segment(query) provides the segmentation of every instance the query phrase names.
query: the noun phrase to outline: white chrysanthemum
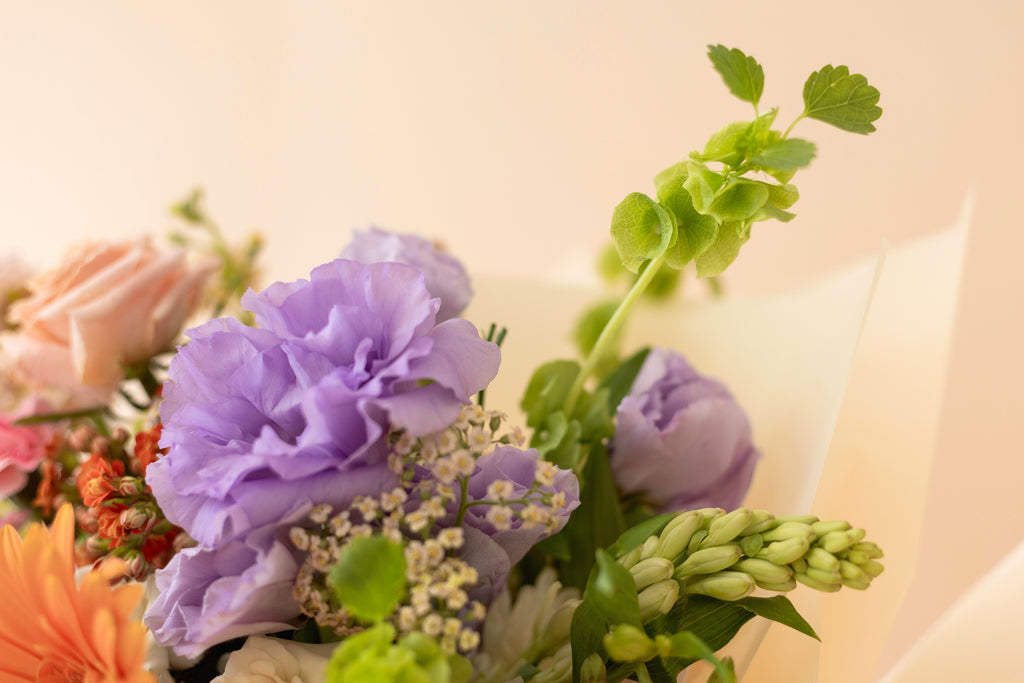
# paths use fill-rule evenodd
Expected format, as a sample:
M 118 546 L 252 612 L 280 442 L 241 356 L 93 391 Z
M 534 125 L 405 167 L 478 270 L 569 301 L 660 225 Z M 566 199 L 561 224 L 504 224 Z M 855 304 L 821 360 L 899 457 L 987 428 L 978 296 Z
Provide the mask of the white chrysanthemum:
M 315 645 L 260 636 L 250 636 L 242 648 L 230 654 L 223 674 L 213 679 L 212 683 L 324 683 L 327 664 L 333 651 L 337 644 L 327 644 Z
M 488 608 L 483 628 L 482 646 L 473 659 L 476 680 L 510 680 L 524 663 L 536 663 L 543 657 L 557 650 L 560 645 L 567 643 L 572 614 L 579 603 L 579 591 L 571 588 L 563 588 L 553 568 L 544 568 L 534 584 L 521 587 L 513 604 L 509 592 L 503 591 Z

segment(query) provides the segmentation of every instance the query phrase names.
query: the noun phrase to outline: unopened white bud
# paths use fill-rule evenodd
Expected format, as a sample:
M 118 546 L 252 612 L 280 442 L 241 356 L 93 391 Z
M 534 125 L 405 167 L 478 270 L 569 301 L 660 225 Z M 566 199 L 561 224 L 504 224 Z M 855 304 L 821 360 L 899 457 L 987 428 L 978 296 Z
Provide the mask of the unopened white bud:
M 659 557 L 652 557 L 640 561 L 629 570 L 635 582 L 638 591 L 660 581 L 671 578 L 675 569 L 673 564 L 670 560 Z
M 675 574 L 678 579 L 700 574 L 711 574 L 730 567 L 742 557 L 742 551 L 738 544 L 727 544 L 707 548 L 697 551 L 691 555 L 680 565 Z

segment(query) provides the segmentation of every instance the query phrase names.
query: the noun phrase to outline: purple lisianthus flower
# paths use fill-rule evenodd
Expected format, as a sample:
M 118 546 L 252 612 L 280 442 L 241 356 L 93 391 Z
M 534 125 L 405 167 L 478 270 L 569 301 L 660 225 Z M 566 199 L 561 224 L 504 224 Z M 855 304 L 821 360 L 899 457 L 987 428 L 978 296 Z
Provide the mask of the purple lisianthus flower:
M 173 648 L 180 656 L 196 657 L 212 645 L 242 636 L 274 632 L 294 628 L 287 622 L 300 614 L 300 607 L 291 594 L 299 564 L 290 548 L 269 536 L 248 542 L 232 541 L 217 549 L 187 548 L 175 555 L 167 566 L 156 574 L 156 583 L 159 593 L 143 619 L 159 644 Z
M 170 452 L 149 467 L 146 477 L 168 519 L 181 526 L 206 549 L 217 548 L 234 539 L 244 539 L 254 528 L 295 515 L 323 502 L 344 508 L 355 495 L 375 495 L 394 485 L 394 476 L 387 468 L 383 437 L 392 425 L 419 436 L 444 428 L 458 417 L 460 406 L 495 377 L 500 358 L 497 346 L 481 339 L 471 323 L 457 318 L 434 324 L 439 301 L 428 293 L 422 273 L 399 263 L 362 264 L 340 259 L 314 269 L 309 280 L 274 284 L 260 293 L 248 292 L 242 299 L 243 308 L 254 313 L 258 328 L 248 327 L 233 319 L 217 319 L 189 331 L 192 340 L 174 356 L 160 412 L 164 426 L 160 444 Z
M 383 262 L 387 261 L 403 263 L 412 266 L 424 274 L 427 288 L 432 296 L 441 298 L 441 305 L 437 315 L 438 322 L 456 317 L 465 309 L 472 297 L 470 280 L 461 262 L 434 243 L 415 235 L 390 232 L 374 227 L 364 231 L 354 231 L 352 242 L 343 249 L 341 257 L 365 263 Z
M 511 567 L 521 560 L 528 550 L 539 541 L 561 530 L 569 519 L 571 513 L 579 504 L 579 485 L 575 473 L 542 463 L 540 467 L 547 467 L 547 473 L 538 476 L 539 453 L 534 449 L 521 450 L 512 446 L 502 446 L 478 459 L 476 469 L 469 479 L 467 489 L 467 500 L 471 502 L 489 499 L 488 488 L 495 481 L 508 481 L 512 486 L 506 498 L 511 500 L 524 498 L 535 481 L 541 482 L 538 492 L 552 495 L 557 502 L 545 508 L 551 512 L 551 524 L 529 525 L 517 517 L 507 529 L 499 529 L 486 517 L 493 506 L 481 505 L 469 507 L 464 520 L 466 534 L 462 557 L 479 571 L 483 588 L 497 590 L 503 587 Z M 508 506 L 518 513 L 525 506 L 517 502 Z M 458 508 L 457 500 L 451 507 Z
M 642 495 L 645 499 L 667 511 L 710 507 L 735 508 L 740 505 L 750 484 L 759 454 L 752 442 L 750 423 L 740 406 L 721 383 L 698 374 L 682 356 L 669 350 L 656 348 L 649 353 L 629 393 L 618 406 L 616 431 L 610 447 L 610 464 L 616 483 L 623 492 Z

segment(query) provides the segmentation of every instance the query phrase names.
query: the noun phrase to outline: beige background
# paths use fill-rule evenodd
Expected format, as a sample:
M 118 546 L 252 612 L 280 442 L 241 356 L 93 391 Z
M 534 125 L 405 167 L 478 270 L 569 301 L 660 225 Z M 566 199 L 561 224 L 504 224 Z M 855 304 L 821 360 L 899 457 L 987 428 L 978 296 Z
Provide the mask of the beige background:
M 351 228 L 374 224 L 441 237 L 479 273 L 560 277 L 581 273 L 606 234 L 611 209 L 628 191 L 652 191 L 651 175 L 682 157 L 726 121 L 747 117 L 750 110 L 728 94 L 703 56 L 708 42 L 740 47 L 758 58 L 766 70 L 765 106 L 781 106 L 780 121 L 797 115 L 803 79 L 825 63 L 847 64 L 880 89 L 884 111 L 877 133 L 864 139 L 806 120 L 795 130 L 819 144 L 819 159 L 796 180 L 803 194 L 796 222 L 759 225 L 727 282 L 735 293 L 775 292 L 807 283 L 840 265 L 873 253 L 884 238 L 897 245 L 953 223 L 969 190 L 976 199 L 944 392 L 920 398 L 941 403 L 920 574 L 896 633 L 908 640 L 934 620 L 964 588 L 1024 538 L 1020 425 L 1024 406 L 1024 328 L 1018 320 L 1024 289 L 1022 207 L 1017 166 L 1024 153 L 1021 130 L 1024 4 L 1009 0 L 832 3 L 818 2 L 313 2 L 37 3 L 0 0 L 0 217 L 4 251 L 20 252 L 39 265 L 51 264 L 64 244 L 86 237 L 115 237 L 167 228 L 165 207 L 197 183 L 207 189 L 211 211 L 234 237 L 256 228 L 268 237 L 268 276 L 294 279 L 338 252 Z

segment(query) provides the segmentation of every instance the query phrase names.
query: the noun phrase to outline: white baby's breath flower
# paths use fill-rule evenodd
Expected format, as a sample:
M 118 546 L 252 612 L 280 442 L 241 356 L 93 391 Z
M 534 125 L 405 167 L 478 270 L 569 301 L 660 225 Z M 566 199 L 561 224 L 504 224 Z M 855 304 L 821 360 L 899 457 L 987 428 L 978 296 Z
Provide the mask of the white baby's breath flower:
M 476 460 L 472 454 L 466 449 L 460 449 L 455 451 L 449 456 L 454 466 L 461 476 L 470 476 L 474 473 L 476 466 Z
M 512 521 L 514 517 L 514 513 L 510 507 L 502 505 L 496 505 L 490 507 L 486 514 L 486 518 L 498 531 L 511 529 Z
M 487 488 L 487 499 L 498 501 L 503 501 L 511 497 L 514 492 L 514 486 L 511 481 L 504 479 L 496 479 L 489 484 Z
M 315 645 L 260 636 L 250 636 L 240 650 L 231 653 L 227 660 L 223 674 L 213 679 L 210 683 L 324 683 L 328 660 L 337 644 L 325 644 Z

